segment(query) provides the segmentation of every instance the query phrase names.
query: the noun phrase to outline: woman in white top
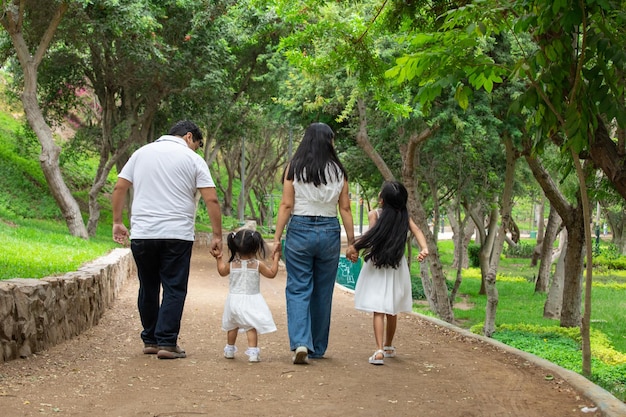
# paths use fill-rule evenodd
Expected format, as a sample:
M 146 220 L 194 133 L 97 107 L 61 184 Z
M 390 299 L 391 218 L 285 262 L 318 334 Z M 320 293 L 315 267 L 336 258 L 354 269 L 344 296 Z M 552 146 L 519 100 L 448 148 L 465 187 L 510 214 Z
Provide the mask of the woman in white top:
M 283 179 L 283 194 L 278 213 L 274 243 L 276 251 L 280 251 L 282 232 L 287 225 L 284 252 L 287 274 L 286 297 L 288 331 L 294 364 L 307 364 L 309 358 L 321 358 L 325 354 L 328 342 L 333 292 L 339 260 L 341 245 L 340 225 L 337 216 L 337 206 L 347 235 L 348 245 L 354 242 L 354 232 L 346 171 L 337 156 L 334 146 L 334 134 L 331 128 L 323 123 L 313 123 L 307 127 L 301 142 L 285 171 Z

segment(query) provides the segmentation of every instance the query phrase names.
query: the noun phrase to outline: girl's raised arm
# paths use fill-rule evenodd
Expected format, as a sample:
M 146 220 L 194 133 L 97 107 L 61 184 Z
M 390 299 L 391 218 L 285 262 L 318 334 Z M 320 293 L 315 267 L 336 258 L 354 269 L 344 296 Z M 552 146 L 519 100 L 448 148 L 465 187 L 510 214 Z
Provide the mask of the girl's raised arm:
M 230 272 L 230 264 L 225 263 L 223 260 L 223 255 L 221 254 L 216 257 L 217 264 L 217 268 L 218 272 L 221 276 L 225 276 L 229 274 Z
M 279 268 L 280 252 L 273 252 L 272 257 L 272 264 L 270 268 L 264 262 L 259 262 L 259 271 L 262 276 L 269 278 L 274 278 L 277 274 Z
M 418 259 L 420 262 L 424 260 L 429 253 L 428 249 L 427 242 L 423 233 L 410 217 L 409 220 L 409 227 L 412 233 L 415 237 L 420 248 L 420 252 L 418 255 Z

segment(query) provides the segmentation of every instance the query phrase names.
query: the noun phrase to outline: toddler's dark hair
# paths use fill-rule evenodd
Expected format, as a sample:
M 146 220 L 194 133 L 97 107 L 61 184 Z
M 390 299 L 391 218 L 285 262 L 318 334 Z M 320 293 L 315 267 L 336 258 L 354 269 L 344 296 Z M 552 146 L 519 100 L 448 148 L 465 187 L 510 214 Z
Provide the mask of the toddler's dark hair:
M 258 255 L 262 258 L 266 258 L 266 246 L 262 236 L 258 231 L 246 229 L 241 229 L 238 231 L 229 233 L 227 239 L 227 245 L 230 251 L 231 255 L 228 262 L 232 262 L 236 255 L 252 255 L 250 254 Z

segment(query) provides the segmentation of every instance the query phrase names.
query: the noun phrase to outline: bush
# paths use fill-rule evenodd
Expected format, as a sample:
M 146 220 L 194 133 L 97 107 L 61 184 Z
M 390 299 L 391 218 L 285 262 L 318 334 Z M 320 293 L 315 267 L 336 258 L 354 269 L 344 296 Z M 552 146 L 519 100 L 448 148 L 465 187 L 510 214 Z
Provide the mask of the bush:
M 468 247 L 468 255 L 469 259 L 470 267 L 476 268 L 480 267 L 480 260 L 479 256 L 481 247 L 479 245 L 475 244 L 469 244 Z
M 595 268 L 613 270 L 626 270 L 626 257 L 622 256 L 618 247 L 612 243 L 605 246 L 601 247 L 599 254 L 593 257 L 593 263 Z
M 534 245 L 523 242 L 519 242 L 518 244 L 514 246 L 508 245 L 505 251 L 506 257 L 513 258 L 531 258 L 533 254 L 534 250 Z
M 412 298 L 415 300 L 426 300 L 426 296 L 423 287 L 421 279 L 422 278 L 418 275 L 411 276 Z M 454 283 L 446 279 L 446 284 L 449 294 L 452 289 L 454 285 Z
M 582 373 L 580 332 L 578 328 L 545 327 L 533 325 L 515 325 L 503 324 L 498 326 L 492 338 L 508 345 L 544 358 L 560 366 L 578 373 Z M 623 402 L 626 397 L 626 355 L 614 350 L 603 333 L 599 331 L 591 331 L 592 363 L 593 374 L 591 380 L 598 385 L 608 390 Z M 472 327 L 472 331 L 479 334 L 482 332 L 483 322 Z

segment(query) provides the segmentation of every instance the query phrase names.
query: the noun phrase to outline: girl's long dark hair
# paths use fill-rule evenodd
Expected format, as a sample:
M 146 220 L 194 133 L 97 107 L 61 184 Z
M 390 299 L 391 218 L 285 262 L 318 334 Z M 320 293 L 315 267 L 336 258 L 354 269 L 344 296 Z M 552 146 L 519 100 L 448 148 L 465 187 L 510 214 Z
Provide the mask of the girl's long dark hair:
M 354 246 L 357 251 L 365 248 L 365 261 L 371 260 L 374 265 L 379 268 L 388 267 L 397 268 L 405 252 L 405 245 L 409 228 L 409 216 L 407 208 L 408 193 L 403 184 L 395 181 L 388 181 L 383 184 L 379 197 L 382 202 L 382 211 L 374 226 L 356 240 Z
M 232 262 L 237 255 L 248 255 L 255 254 L 265 259 L 266 253 L 265 243 L 262 236 L 258 231 L 245 229 L 241 229 L 238 231 L 229 233 L 227 239 L 227 245 L 230 251 L 231 255 L 228 262 Z
M 289 180 L 296 180 L 300 182 L 308 183 L 312 183 L 316 186 L 323 184 L 327 184 L 332 178 L 327 178 L 327 167 L 330 168 L 330 172 L 334 177 L 334 179 L 339 179 L 339 173 L 343 173 L 343 178 L 347 179 L 347 174 L 337 155 L 333 144 L 334 134 L 331 128 L 327 125 L 323 123 L 312 123 L 306 128 L 303 138 L 287 168 L 286 177 Z

